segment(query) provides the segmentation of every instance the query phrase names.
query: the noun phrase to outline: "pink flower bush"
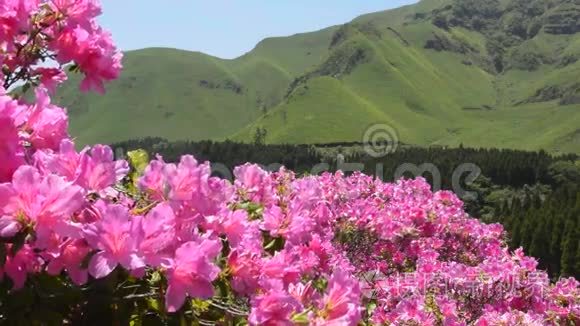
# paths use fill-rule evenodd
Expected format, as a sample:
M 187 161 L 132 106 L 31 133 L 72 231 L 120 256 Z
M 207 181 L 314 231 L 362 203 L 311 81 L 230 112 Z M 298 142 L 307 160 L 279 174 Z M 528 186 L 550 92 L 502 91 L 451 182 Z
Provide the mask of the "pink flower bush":
M 256 165 L 246 164 L 234 169 L 236 180 L 232 183 L 211 176 L 210 164 L 185 155 L 178 163 L 169 163 L 158 157 L 143 170 L 115 158 L 110 147 L 99 145 L 78 151 L 69 136 L 67 110 L 51 104 L 49 95 L 66 79 L 65 68 L 85 74 L 80 89 L 104 92 L 104 82 L 118 77 L 121 58 L 108 33 L 96 24 L 101 6 L 94 0 L 0 0 L 0 80 L 0 167 L 0 285 L 8 291 L 5 298 L 28 290 L 41 297 L 43 280 L 52 277 L 48 292 L 58 283 L 62 292 L 109 291 L 113 308 L 129 301 L 127 310 L 141 318 L 147 308 L 164 316 L 177 316 L 223 323 L 259 325 L 356 325 L 360 323 L 398 325 L 580 325 L 580 285 L 576 279 L 564 279 L 552 285 L 545 272 L 537 270 L 537 262 L 521 250 L 509 251 L 502 226 L 485 224 L 465 214 L 462 202 L 452 192 L 433 192 L 423 178 L 387 183 L 358 173 L 348 177 L 340 173 L 298 178 L 290 171 L 267 172 Z M 6 95 L 6 90 L 18 84 L 37 86 L 34 102 Z M 91 300 L 73 303 L 60 322 L 70 324 L 70 315 L 92 308 Z M 44 69 L 37 64 L 45 59 L 55 60 L 58 67 Z

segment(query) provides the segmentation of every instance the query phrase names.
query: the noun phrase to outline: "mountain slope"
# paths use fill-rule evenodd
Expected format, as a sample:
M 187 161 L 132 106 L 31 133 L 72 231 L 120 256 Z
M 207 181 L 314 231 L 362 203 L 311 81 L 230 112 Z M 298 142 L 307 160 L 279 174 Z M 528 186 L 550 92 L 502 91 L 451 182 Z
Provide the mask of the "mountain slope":
M 68 108 L 71 116 L 71 131 L 80 144 L 115 141 L 157 135 L 172 139 L 214 139 L 227 137 L 253 121 L 269 108 L 280 102 L 295 75 L 318 62 L 327 52 L 326 41 L 332 36 L 332 29 L 311 33 L 307 36 L 299 34 L 292 37 L 268 39 L 258 44 L 252 53 L 233 60 L 225 60 L 199 53 L 163 48 L 152 48 L 125 53 L 123 72 L 119 79 L 108 85 L 105 97 L 98 94 L 82 94 L 78 92 L 78 76 L 72 76 L 71 81 L 60 88 L 56 101 Z M 287 42 L 289 49 L 281 51 L 280 42 Z
M 149 49 L 127 53 L 122 78 L 110 85 L 107 96 L 81 95 L 68 84 L 60 93 L 61 102 L 71 108 L 73 134 L 82 142 L 108 142 L 147 136 L 160 136 L 171 139 L 233 139 L 249 141 L 259 127 L 268 130 L 266 142 L 314 143 L 344 141 L 360 141 L 365 129 L 373 123 L 387 123 L 397 130 L 402 142 L 420 145 L 464 145 L 580 152 L 580 1 L 576 0 L 425 0 L 415 5 L 362 16 L 347 24 L 312 33 L 264 40 L 251 52 L 234 60 L 224 60 L 196 53 L 166 49 Z

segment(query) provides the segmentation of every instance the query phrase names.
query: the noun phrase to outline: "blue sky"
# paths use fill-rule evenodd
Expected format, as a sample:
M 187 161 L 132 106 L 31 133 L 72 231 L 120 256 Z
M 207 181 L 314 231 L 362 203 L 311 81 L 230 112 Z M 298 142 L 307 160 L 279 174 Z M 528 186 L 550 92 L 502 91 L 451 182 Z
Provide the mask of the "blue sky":
M 199 51 L 224 58 L 234 58 L 250 50 L 263 38 L 273 36 L 282 36 L 311 31 L 338 24 L 345 23 L 362 14 L 393 8 L 416 2 L 415 0 L 260 0 L 176 0 L 160 1 L 126 0 L 101 0 L 104 13 L 99 22 L 107 29 L 111 31 L 116 42 L 121 49 L 129 50 L 155 46 L 168 47 Z

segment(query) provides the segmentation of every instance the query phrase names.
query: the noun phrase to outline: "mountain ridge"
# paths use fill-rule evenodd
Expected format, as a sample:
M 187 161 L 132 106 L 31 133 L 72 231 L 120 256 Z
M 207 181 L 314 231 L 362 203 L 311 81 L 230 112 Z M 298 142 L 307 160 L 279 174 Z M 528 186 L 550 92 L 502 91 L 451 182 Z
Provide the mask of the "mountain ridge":
M 580 152 L 580 67 L 580 29 L 575 14 L 580 2 L 563 0 L 506 0 L 481 3 L 474 0 L 425 0 L 416 4 L 361 16 L 346 24 L 329 27 L 318 31 L 264 39 L 249 52 L 235 59 L 223 59 L 197 52 L 163 48 L 152 48 L 127 52 L 125 60 L 125 69 L 120 79 L 110 85 L 106 96 L 81 95 L 69 84 L 58 93 L 58 102 L 70 108 L 73 134 L 81 143 L 112 142 L 149 136 L 159 136 L 172 140 L 229 139 L 251 141 L 257 129 L 267 129 L 266 141 L 272 143 L 317 143 L 343 141 L 360 141 L 365 129 L 374 123 L 387 123 L 397 130 L 402 142 L 424 146 L 433 145 L 545 149 L 556 152 Z M 572 18 L 555 25 L 553 16 Z

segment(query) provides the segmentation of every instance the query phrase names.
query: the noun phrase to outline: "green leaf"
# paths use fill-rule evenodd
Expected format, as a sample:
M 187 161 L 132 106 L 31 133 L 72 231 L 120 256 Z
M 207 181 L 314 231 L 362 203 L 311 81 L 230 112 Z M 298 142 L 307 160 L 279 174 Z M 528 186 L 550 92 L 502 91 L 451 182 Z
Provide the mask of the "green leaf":
M 367 309 L 366 309 L 369 314 L 373 314 L 371 313 L 376 309 L 377 305 L 376 301 L 375 300 L 371 300 L 367 305 Z
M 210 307 L 210 301 L 208 300 L 203 300 L 195 298 L 197 299 L 191 299 L 191 305 L 193 310 L 198 313 L 202 313 L 208 311 Z
M 325 280 L 327 279 L 321 277 L 315 280 L 314 280 L 313 284 L 315 288 L 321 292 L 324 292 L 326 289 L 328 285 L 328 280 Z
M 274 247 L 276 243 L 276 239 L 274 239 L 268 243 L 264 248 L 265 250 L 269 250 L 273 248 Z
M 148 299 L 147 300 L 147 305 L 149 309 L 156 312 L 160 312 L 162 308 L 160 304 L 158 299 L 152 298 Z
M 239 319 L 241 320 L 237 321 L 236 326 L 244 326 L 248 325 L 248 324 L 247 320 L 243 319 Z
M 127 152 L 128 160 L 131 166 L 137 174 L 139 177 L 144 171 L 149 163 L 149 157 L 148 153 L 144 150 L 140 149 L 136 150 Z
M 292 322 L 296 324 L 297 325 L 309 325 L 309 320 L 308 315 L 310 311 L 308 310 L 305 311 L 299 314 L 294 314 L 296 315 L 292 316 Z
M 160 272 L 159 271 L 156 271 L 152 272 L 150 277 L 148 281 L 150 283 L 148 284 L 155 285 L 162 281 L 162 276 Z
M 145 150 L 139 149 L 138 150 L 130 151 L 127 154 L 129 163 L 131 167 L 131 171 L 127 177 L 125 186 L 129 192 L 135 194 L 138 192 L 137 187 L 137 183 L 139 178 L 144 172 L 149 163 L 149 155 Z
M 269 236 L 268 234 L 264 240 L 265 241 L 270 241 L 265 245 L 264 249 L 271 254 L 273 254 L 278 251 L 283 249 L 285 244 L 285 239 L 281 237 L 273 238 L 271 241 Z

